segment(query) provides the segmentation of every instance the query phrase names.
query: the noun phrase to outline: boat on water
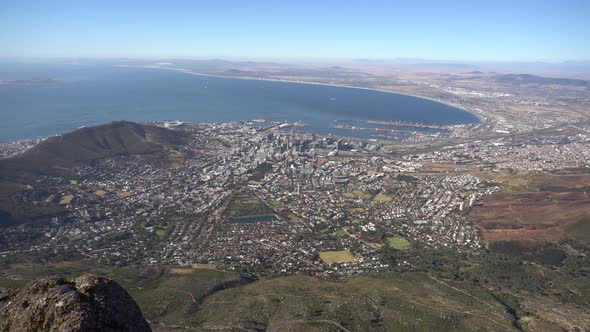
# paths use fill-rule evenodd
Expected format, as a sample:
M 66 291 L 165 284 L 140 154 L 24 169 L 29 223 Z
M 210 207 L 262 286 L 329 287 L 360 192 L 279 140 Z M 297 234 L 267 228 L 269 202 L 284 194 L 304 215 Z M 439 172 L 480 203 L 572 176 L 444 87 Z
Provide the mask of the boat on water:
M 166 121 L 164 122 L 164 126 L 167 128 L 176 127 L 181 125 L 185 122 L 177 120 L 176 120 L 174 121 Z

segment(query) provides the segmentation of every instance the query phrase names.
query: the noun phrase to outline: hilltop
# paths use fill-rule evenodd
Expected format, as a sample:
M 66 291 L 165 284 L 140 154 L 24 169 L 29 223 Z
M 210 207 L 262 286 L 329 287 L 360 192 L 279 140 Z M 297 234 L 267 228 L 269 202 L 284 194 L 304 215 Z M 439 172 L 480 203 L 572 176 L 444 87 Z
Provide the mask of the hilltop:
M 182 144 L 184 140 L 184 133 L 160 127 L 155 125 L 141 124 L 125 121 L 119 121 L 103 125 L 82 128 L 72 132 L 49 138 L 18 156 L 4 160 L 0 160 L 0 179 L 9 180 L 28 180 L 39 175 L 66 175 L 71 169 L 84 162 L 121 155 L 144 155 L 161 156 L 168 147 Z
M 0 225 L 13 224 L 22 222 L 26 219 L 38 215 L 31 207 L 23 208 L 15 196 L 22 190 L 32 185 L 36 185 L 36 180 L 43 176 L 70 179 L 75 178 L 74 169 L 83 163 L 118 156 L 136 156 L 153 160 L 166 161 L 170 153 L 184 143 L 186 138 L 186 132 L 176 131 L 150 124 L 140 124 L 127 121 L 120 121 L 92 127 L 85 127 L 72 132 L 46 139 L 25 152 L 11 158 L 0 160 Z M 58 211 L 39 211 L 40 214 L 55 213 Z

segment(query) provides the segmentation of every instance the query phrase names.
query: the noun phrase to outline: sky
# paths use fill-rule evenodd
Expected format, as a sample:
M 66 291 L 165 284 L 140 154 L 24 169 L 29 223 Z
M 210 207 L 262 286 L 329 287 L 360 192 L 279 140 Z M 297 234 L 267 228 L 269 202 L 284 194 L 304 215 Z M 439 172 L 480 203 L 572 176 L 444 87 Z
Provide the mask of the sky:
M 475 61 L 538 61 L 555 62 L 573 60 L 590 60 L 590 0 L 520 0 L 418 1 L 298 0 L 289 1 L 223 0 L 162 0 L 158 1 L 90 0 L 0 0 L 0 57 L 21 57 L 38 58 L 49 57 L 212 58 L 245 59 L 379 59 L 412 58 Z

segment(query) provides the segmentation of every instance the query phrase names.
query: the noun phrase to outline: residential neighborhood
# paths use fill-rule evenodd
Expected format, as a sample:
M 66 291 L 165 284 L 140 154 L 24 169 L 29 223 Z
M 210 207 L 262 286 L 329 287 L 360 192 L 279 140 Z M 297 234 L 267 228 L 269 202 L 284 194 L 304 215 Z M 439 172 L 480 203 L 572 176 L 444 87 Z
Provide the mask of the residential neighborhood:
M 55 190 L 40 198 L 23 193 L 21 199 L 36 204 L 61 208 L 62 212 L 42 223 L 1 229 L 2 257 L 31 253 L 38 255 L 72 255 L 92 258 L 108 264 L 123 265 L 132 263 L 185 265 L 211 264 L 223 269 L 278 274 L 301 272 L 322 276 L 358 274 L 386 270 L 390 267 L 379 259 L 379 250 L 390 237 L 401 237 L 409 242 L 437 248 L 453 248 L 460 251 L 476 251 L 484 245 L 478 230 L 464 216 L 479 200 L 500 190 L 500 185 L 464 171 L 463 167 L 475 165 L 483 169 L 546 169 L 583 166 L 589 162 L 589 136 L 581 133 L 538 140 L 516 141 L 504 140 L 466 142 L 432 152 L 393 156 L 387 142 L 320 135 L 296 131 L 289 123 L 233 122 L 229 123 L 176 123 L 177 128 L 191 133 L 189 143 L 170 157 L 167 163 L 126 156 L 98 160 L 80 165 L 75 179 L 44 177 L 39 181 Z M 431 172 L 426 165 L 434 164 L 456 165 L 449 172 Z M 8 153 L 26 148 L 28 143 L 9 143 L 1 148 Z M 335 260 L 321 258 L 325 252 L 341 253 Z

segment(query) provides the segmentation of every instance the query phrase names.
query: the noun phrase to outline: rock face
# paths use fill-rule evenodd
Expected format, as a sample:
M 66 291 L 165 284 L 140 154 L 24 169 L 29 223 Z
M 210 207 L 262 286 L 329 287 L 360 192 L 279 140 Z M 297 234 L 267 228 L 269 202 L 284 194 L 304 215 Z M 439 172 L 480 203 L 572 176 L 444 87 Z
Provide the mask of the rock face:
M 151 331 L 149 324 L 144 318 L 139 308 L 126 290 L 110 279 L 93 275 L 84 275 L 71 282 L 61 278 L 42 278 L 32 282 L 20 290 L 10 289 L 0 289 L 0 331 Z

